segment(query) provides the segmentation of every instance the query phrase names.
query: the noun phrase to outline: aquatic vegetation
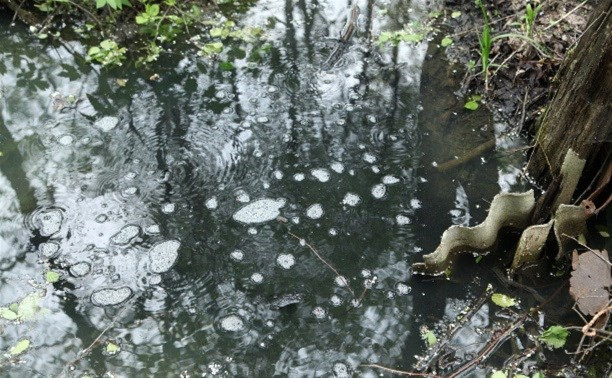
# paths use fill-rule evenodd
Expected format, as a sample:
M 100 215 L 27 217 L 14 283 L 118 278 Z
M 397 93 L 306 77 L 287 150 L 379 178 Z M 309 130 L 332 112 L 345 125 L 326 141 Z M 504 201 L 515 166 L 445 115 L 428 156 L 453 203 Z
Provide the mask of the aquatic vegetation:
M 565 327 L 555 325 L 551 326 L 541 333 L 540 337 L 538 338 L 549 346 L 553 348 L 561 348 L 565 345 L 569 332 Z
M 106 66 L 111 65 L 121 66 L 123 61 L 126 59 L 126 55 L 127 49 L 124 47 L 120 47 L 114 40 L 107 39 L 100 42 L 99 46 L 94 46 L 89 49 L 87 53 L 88 60 L 94 61 Z
M 516 303 L 515 299 L 508 296 L 504 294 L 496 293 L 495 293 L 491 295 L 491 300 L 497 305 L 501 307 L 510 307 L 516 305 Z

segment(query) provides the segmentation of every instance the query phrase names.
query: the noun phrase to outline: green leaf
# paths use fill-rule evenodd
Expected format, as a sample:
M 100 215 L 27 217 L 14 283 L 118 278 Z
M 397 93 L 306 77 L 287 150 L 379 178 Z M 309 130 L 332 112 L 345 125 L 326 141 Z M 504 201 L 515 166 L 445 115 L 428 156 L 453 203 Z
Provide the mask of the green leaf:
M 464 108 L 469 109 L 467 110 L 472 110 L 472 111 L 477 109 L 479 105 L 478 104 L 476 101 L 472 100 L 469 101 L 464 104 Z
M 107 2 L 106 0 L 96 0 L 96 8 L 101 8 L 105 6 Z
M 455 11 L 451 13 L 451 17 L 455 19 L 460 17 L 462 13 L 461 11 Z
M 4 307 L 0 308 L 0 317 L 7 320 L 16 320 L 18 316 L 17 315 L 15 312 L 8 308 Z
M 491 297 L 492 301 L 497 305 L 504 308 L 512 306 L 516 305 L 516 300 L 506 295 L 498 293 L 494 293 Z
M 40 305 L 40 302 L 44 296 L 44 292 L 34 292 L 29 294 L 20 301 L 18 306 L 17 313 L 19 319 L 24 321 L 28 321 L 34 318 L 40 313 L 42 309 Z
M 222 36 L 223 32 L 223 29 L 221 28 L 212 28 L 209 32 L 210 36 L 214 38 L 214 37 L 218 37 Z
M 138 15 L 137 15 L 135 19 L 135 20 L 137 24 L 141 25 L 149 23 L 150 19 L 148 15 L 146 13 L 142 13 Z
M 30 345 L 30 341 L 27 339 L 23 339 L 18 342 L 10 349 L 9 354 L 12 357 L 18 356 L 24 352 L 28 349 Z
M 424 35 L 415 33 L 402 33 L 398 36 L 401 41 L 410 42 L 420 42 L 424 39 Z
M 568 335 L 569 335 L 569 331 L 565 328 L 561 326 L 552 326 L 540 334 L 539 339 L 545 343 L 549 346 L 553 348 L 560 348 L 564 346 Z
M 154 17 L 158 15 L 160 11 L 160 9 L 159 4 L 153 4 L 151 5 L 147 4 L 146 7 L 146 12 L 150 17 Z
M 442 39 L 440 44 L 441 44 L 442 47 L 446 47 L 452 44 L 453 42 L 453 40 L 449 37 L 447 36 Z
M 507 376 L 505 372 L 504 371 L 494 370 L 493 373 L 490 378 L 507 378 Z
M 50 283 L 54 283 L 59 281 L 60 277 L 60 275 L 58 272 L 52 271 L 48 271 L 47 273 L 46 271 L 45 278 L 46 282 Z
M 587 241 L 586 242 L 586 238 L 584 234 L 580 234 L 578 238 L 579 243 L 583 245 L 586 245 Z
M 119 352 L 120 351 L 120 347 L 117 345 L 111 342 L 108 342 L 106 346 L 106 352 L 111 355 L 113 355 Z
M 470 99 L 474 101 L 480 101 L 482 99 L 482 95 L 472 95 Z
M 234 66 L 232 62 L 228 62 L 227 61 L 223 62 L 220 62 L 219 65 L 220 68 L 225 71 L 230 71 L 234 69 Z
M 423 341 L 424 339 L 429 347 L 430 347 L 436 344 L 438 340 L 434 332 L 430 330 L 429 330 L 423 334 L 422 335 Z
M 532 378 L 545 378 L 544 374 L 542 372 L 538 371 L 538 372 L 532 374 Z
M 482 255 L 478 255 L 477 257 L 476 255 L 475 262 L 475 263 L 479 263 L 482 259 L 483 257 Z

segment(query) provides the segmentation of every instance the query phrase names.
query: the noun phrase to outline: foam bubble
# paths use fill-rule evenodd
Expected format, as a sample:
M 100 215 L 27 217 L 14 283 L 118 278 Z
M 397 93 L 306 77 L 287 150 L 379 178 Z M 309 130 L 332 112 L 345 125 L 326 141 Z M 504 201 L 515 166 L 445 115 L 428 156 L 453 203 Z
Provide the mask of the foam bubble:
M 374 163 L 377 159 L 373 154 L 367 152 L 363 154 L 363 160 L 370 164 Z
M 154 224 L 154 225 L 147 226 L 145 229 L 145 232 L 149 234 L 158 234 L 160 233 L 160 229 L 159 225 Z
M 72 145 L 74 143 L 74 139 L 76 139 L 71 135 L 67 134 L 62 136 L 58 139 L 59 144 L 63 145 L 64 146 Z
M 240 250 L 235 250 L 230 253 L 230 257 L 234 260 L 237 261 L 242 261 L 244 257 L 244 252 Z
M 45 257 L 50 258 L 54 257 L 59 251 L 60 247 L 58 243 L 54 242 L 46 242 L 48 243 L 43 243 L 39 246 L 39 250 L 41 254 Z
M 161 211 L 166 214 L 168 214 L 173 213 L 176 209 L 176 205 L 173 203 L 166 203 L 162 205 Z
M 230 315 L 223 318 L 220 323 L 221 328 L 226 331 L 232 332 L 236 332 L 241 330 L 244 329 L 244 322 L 240 316 L 236 315 Z
M 402 215 L 397 215 L 396 218 L 396 223 L 401 226 L 410 224 L 411 222 L 410 218 L 406 216 Z
M 422 207 L 422 204 L 420 200 L 416 199 L 412 199 L 410 202 L 410 206 L 414 209 L 418 209 Z
M 336 236 L 338 232 L 337 231 L 335 228 L 330 228 L 328 231 L 329 235 L 334 236 Z
M 108 132 L 116 127 L 119 121 L 120 120 L 116 117 L 108 116 L 102 118 L 95 122 L 94 126 L 98 128 L 104 132 Z
M 334 171 L 339 174 L 343 173 L 344 169 L 344 165 L 339 162 L 333 162 L 330 166 L 330 168 Z
M 242 203 L 246 203 L 250 201 L 250 197 L 248 193 L 247 192 L 243 190 L 239 190 L 236 194 L 236 199 L 237 201 Z
M 339 296 L 335 295 L 333 295 L 330 299 L 331 304 L 335 307 L 337 307 L 341 305 L 343 301 L 342 300 Z
M 291 254 L 279 254 L 276 260 L 278 265 L 282 268 L 287 270 L 291 268 L 295 263 L 295 257 Z
M 131 297 L 132 293 L 132 289 L 126 286 L 122 287 L 116 288 L 104 288 L 96 291 L 91 295 L 91 299 L 92 303 L 96 306 L 113 306 L 118 305 L 126 301 Z
M 181 244 L 176 240 L 169 240 L 156 244 L 149 252 L 150 268 L 153 273 L 163 273 L 169 270 L 175 263 L 178 257 L 178 250 Z
M 377 184 L 372 187 L 371 192 L 372 196 L 377 199 L 381 199 L 385 196 L 386 192 L 386 186 L 383 184 Z
M 251 223 L 263 223 L 277 218 L 280 214 L 280 210 L 287 202 L 283 199 L 277 199 L 263 198 L 257 200 L 242 207 L 232 216 L 235 221 L 248 224 Z
M 111 243 L 118 245 L 127 245 L 134 238 L 140 234 L 140 227 L 135 225 L 126 225 L 117 233 L 110 238 Z
M 216 209 L 218 206 L 218 201 L 216 196 L 214 196 L 205 201 L 205 205 L 207 209 L 212 210 Z
M 342 204 L 347 205 L 353 207 L 357 206 L 361 201 L 361 200 L 360 196 L 354 193 L 350 192 L 346 193 L 342 201 Z
M 254 283 L 258 284 L 262 283 L 264 278 L 262 274 L 255 272 L 257 273 L 253 273 L 250 278 Z
M 85 262 L 79 262 L 75 264 L 73 264 L 70 268 L 70 273 L 75 277 L 81 277 L 85 276 L 90 273 L 91 269 L 91 267 L 89 263 Z
M 60 231 L 62 225 L 63 219 L 63 213 L 59 210 L 49 210 L 40 213 L 36 216 L 34 220 L 35 224 L 39 230 L 40 234 L 44 237 L 50 236 Z
M 277 180 L 281 180 L 283 178 L 283 174 L 282 171 L 278 170 L 275 170 L 274 172 L 274 176 Z
M 330 174 L 328 170 L 322 168 L 319 168 L 311 170 L 311 175 L 315 177 L 318 181 L 323 182 L 328 182 L 330 178 Z
M 392 185 L 396 184 L 400 182 L 400 179 L 392 175 L 387 175 L 382 178 L 382 183 L 388 185 Z
M 335 284 L 339 287 L 345 287 L 349 284 L 348 283 L 347 279 L 343 276 L 336 276 L 336 277 L 334 280 Z
M 340 362 L 336 363 L 335 363 L 333 367 L 333 371 L 334 377 L 341 378 L 349 378 L 353 375 L 352 374 L 350 370 L 346 364 Z
M 324 319 L 327 315 L 327 311 L 323 308 L 319 306 L 316 306 L 312 311 L 313 316 L 318 319 Z
M 405 284 L 406 283 L 398 282 L 395 287 L 396 291 L 399 295 L 406 295 L 410 293 L 411 291 L 411 287 Z
M 320 204 L 316 203 L 307 208 L 306 212 L 306 216 L 312 219 L 320 219 L 324 212 L 322 207 Z
M 303 173 L 297 173 L 293 175 L 293 179 L 298 182 L 300 182 L 304 180 L 305 176 Z

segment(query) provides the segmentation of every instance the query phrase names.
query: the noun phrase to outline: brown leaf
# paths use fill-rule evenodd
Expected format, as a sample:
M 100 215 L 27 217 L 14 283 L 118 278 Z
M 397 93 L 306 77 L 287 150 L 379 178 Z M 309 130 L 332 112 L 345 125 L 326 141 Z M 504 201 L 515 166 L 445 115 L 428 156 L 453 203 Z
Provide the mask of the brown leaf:
M 577 303 L 580 310 L 583 314 L 595 315 L 600 310 L 608 304 L 609 298 L 609 287 L 612 286 L 612 278 L 608 254 L 606 250 L 601 251 L 595 250 L 586 252 L 579 255 L 575 249 L 572 256 L 572 265 L 573 271 L 570 280 L 570 293 Z

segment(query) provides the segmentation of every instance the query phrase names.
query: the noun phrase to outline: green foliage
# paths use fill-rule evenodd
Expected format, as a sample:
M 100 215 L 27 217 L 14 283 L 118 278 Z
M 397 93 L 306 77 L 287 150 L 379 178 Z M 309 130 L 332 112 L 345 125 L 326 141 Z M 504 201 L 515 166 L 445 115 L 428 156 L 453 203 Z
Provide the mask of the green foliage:
M 45 273 L 45 278 L 46 282 L 50 283 L 54 283 L 59 281 L 60 277 L 60 274 L 57 272 L 53 271 L 49 271 Z
M 113 355 L 119 352 L 120 351 L 120 347 L 118 345 L 111 342 L 108 342 L 106 346 L 106 351 L 109 355 Z
M 446 47 L 452 44 L 453 42 L 452 38 L 451 38 L 447 36 L 441 40 L 440 44 L 442 47 Z
M 17 356 L 23 353 L 29 348 L 30 344 L 30 340 L 26 339 L 23 339 L 19 341 L 10 349 L 9 354 L 12 358 L 13 357 Z
M 490 378 L 507 378 L 507 374 L 503 371 L 498 370 L 494 370 L 492 376 L 491 374 Z
M 492 301 L 497 305 L 504 308 L 509 307 L 516 305 L 516 302 L 513 298 L 503 294 L 498 293 L 494 293 L 491 297 Z
M 549 346 L 553 348 L 560 348 L 564 346 L 567 338 L 570 332 L 565 328 L 561 326 L 552 326 L 540 334 L 539 339 L 545 343 Z
M 451 13 L 451 17 L 455 19 L 458 18 L 462 15 L 462 12 L 460 11 L 454 11 Z
M 421 336 L 423 340 L 425 340 L 428 346 L 431 347 L 435 345 L 438 341 L 436 336 L 434 332 L 430 330 L 425 330 L 427 331 L 423 332 Z
M 422 24 L 416 21 L 414 21 L 403 29 L 396 31 L 385 31 L 380 33 L 378 40 L 378 42 L 381 47 L 388 44 L 396 47 L 401 42 L 409 42 L 416 43 L 420 42 L 425 38 L 426 34 L 432 30 L 431 26 L 427 24 Z
M 464 107 L 465 108 L 472 111 L 476 110 L 479 106 L 478 101 L 482 100 L 482 96 L 478 95 L 471 95 L 468 100 L 465 104 Z M 483 256 L 478 256 L 481 257 Z
M 129 0 L 96 0 L 96 8 L 100 9 L 106 6 L 110 7 L 114 10 L 119 10 L 123 9 L 123 6 L 131 7 L 132 5 Z
M 535 7 L 536 8 L 532 7 L 531 3 L 527 3 L 525 10 L 524 19 L 525 32 L 527 37 L 531 37 L 533 33 L 533 28 L 535 20 L 543 5 L 544 4 L 540 4 Z
M 88 51 L 88 59 L 95 61 L 104 65 L 114 65 L 121 66 L 122 62 L 125 58 L 126 48 L 121 47 L 114 41 L 107 39 L 101 42 L 98 46 L 91 47 Z

